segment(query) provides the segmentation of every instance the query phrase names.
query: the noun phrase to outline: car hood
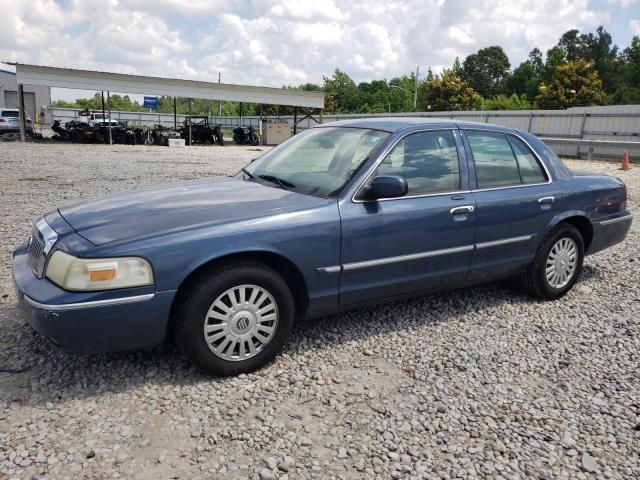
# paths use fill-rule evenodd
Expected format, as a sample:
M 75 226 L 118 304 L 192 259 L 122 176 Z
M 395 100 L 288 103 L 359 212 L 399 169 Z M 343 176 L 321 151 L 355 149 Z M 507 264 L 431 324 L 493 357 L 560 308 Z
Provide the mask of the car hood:
M 80 202 L 60 208 L 59 212 L 75 231 L 95 245 L 99 245 L 123 239 L 171 232 L 191 227 L 203 226 L 260 217 L 267 214 L 323 204 L 326 200 L 235 178 L 217 178 L 148 188 Z

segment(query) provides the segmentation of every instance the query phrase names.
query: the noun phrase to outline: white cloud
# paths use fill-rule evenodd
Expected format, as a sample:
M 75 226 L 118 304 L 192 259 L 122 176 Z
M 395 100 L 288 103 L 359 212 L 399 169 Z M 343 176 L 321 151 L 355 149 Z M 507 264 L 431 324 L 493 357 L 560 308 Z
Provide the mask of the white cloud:
M 571 28 L 590 30 L 612 19 L 608 10 L 594 10 L 589 0 L 539 0 L 533 4 L 528 0 L 353 0 L 349 1 L 325 0 L 79 0 L 57 3 L 52 0 L 0 0 L 0 9 L 5 13 L 0 31 L 0 58 L 42 64 L 211 80 L 221 71 L 224 82 L 272 85 L 295 84 L 308 81 L 321 82 L 322 75 L 330 75 L 335 68 L 343 69 L 357 81 L 391 77 L 412 71 L 418 63 L 423 73 L 428 65 L 436 71 L 481 48 L 491 45 L 503 45 L 515 67 L 535 45 L 544 51 L 554 45 L 562 33 Z M 623 19 L 625 30 L 639 28 L 638 20 L 629 20 Z M 609 0 L 622 5 L 630 5 L 639 0 Z
M 622 7 L 627 7 L 632 5 L 636 3 L 640 0 L 608 0 L 608 3 L 614 5 L 618 5 Z

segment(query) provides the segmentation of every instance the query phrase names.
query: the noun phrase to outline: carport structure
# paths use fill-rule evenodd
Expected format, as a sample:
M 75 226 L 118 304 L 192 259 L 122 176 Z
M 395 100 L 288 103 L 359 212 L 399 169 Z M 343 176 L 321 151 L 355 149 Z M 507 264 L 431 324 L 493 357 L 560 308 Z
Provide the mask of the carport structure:
M 164 96 L 174 97 L 174 119 L 175 117 L 175 98 L 180 97 L 192 99 L 196 98 L 223 101 L 231 101 L 243 103 L 255 103 L 293 106 L 297 115 L 298 108 L 319 109 L 319 123 L 322 123 L 324 103 L 324 93 L 281 88 L 265 87 L 198 81 L 84 70 L 15 63 L 10 64 L 15 65 L 18 87 L 21 133 L 21 139 L 25 142 L 24 100 L 23 85 L 40 85 L 63 88 Z

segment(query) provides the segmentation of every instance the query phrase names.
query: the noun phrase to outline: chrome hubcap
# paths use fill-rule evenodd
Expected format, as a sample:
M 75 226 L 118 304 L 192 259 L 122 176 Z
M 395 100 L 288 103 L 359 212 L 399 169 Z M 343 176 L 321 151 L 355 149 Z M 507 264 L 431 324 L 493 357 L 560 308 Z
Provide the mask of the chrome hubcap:
M 546 262 L 546 279 L 550 286 L 557 289 L 565 287 L 572 279 L 576 269 L 577 261 L 577 245 L 571 238 L 565 237 L 557 241 L 552 248 Z
M 254 285 L 241 285 L 231 288 L 223 293 L 213 302 L 206 315 L 204 326 L 204 337 L 209 348 L 217 357 L 230 361 L 239 361 L 251 358 L 258 354 L 272 339 L 277 329 L 278 315 L 277 305 L 272 295 L 264 288 Z

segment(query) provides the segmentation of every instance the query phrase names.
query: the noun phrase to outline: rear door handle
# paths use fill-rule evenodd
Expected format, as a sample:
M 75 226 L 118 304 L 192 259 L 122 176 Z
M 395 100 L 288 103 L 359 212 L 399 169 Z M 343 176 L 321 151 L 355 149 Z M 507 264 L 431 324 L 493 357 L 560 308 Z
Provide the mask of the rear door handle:
M 457 215 L 470 213 L 474 211 L 474 206 L 472 205 L 465 205 L 467 206 L 463 206 L 455 207 L 450 209 L 450 214 L 453 215 Z
M 546 204 L 550 204 L 554 202 L 554 198 L 553 196 L 549 196 L 547 197 L 543 197 L 537 200 L 540 205 Z

